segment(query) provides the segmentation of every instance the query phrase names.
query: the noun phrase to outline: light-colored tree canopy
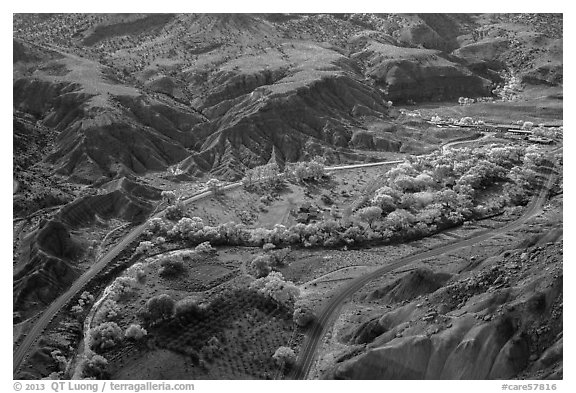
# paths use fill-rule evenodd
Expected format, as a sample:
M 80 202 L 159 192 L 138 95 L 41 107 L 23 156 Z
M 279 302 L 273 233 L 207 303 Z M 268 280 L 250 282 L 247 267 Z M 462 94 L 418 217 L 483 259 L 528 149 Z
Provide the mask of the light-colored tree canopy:
M 250 287 L 269 297 L 279 304 L 284 306 L 291 307 L 300 295 L 299 289 L 290 281 L 286 281 L 281 273 L 277 272 L 271 272 L 265 277 L 259 278 L 252 283 Z
M 143 338 L 143 337 L 147 335 L 147 331 L 139 325 L 137 324 L 131 324 L 126 330 L 124 336 L 125 334 L 125 338 L 130 339 L 139 340 Z
M 293 366 L 296 362 L 296 356 L 294 350 L 290 348 L 285 346 L 280 346 L 275 352 L 272 357 L 278 366 Z
M 372 229 L 372 224 L 376 221 L 381 220 L 383 211 L 380 207 L 376 206 L 369 206 L 359 210 L 357 214 L 359 218 L 363 221 L 367 222 Z
M 105 322 L 100 324 L 95 327 L 90 329 L 89 333 L 90 337 L 90 348 L 97 350 L 102 350 L 113 347 L 122 341 L 123 333 L 120 327 L 114 322 Z

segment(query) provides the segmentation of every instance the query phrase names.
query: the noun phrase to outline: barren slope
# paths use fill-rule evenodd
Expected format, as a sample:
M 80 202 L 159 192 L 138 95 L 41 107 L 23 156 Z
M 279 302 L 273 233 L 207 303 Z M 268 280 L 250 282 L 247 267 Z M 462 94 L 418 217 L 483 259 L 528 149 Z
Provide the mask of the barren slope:
M 522 60 L 527 80 L 557 83 L 561 72 L 561 47 L 556 36 L 520 16 L 444 15 L 351 14 L 331 15 L 190 15 L 111 15 L 58 14 L 52 15 L 15 15 L 15 108 L 33 115 L 47 125 L 62 132 L 49 163 L 76 180 L 92 182 L 101 177 L 163 170 L 181 162 L 173 173 L 197 176 L 210 171 L 216 176 L 235 178 L 246 168 L 269 161 L 273 150 L 280 161 L 296 161 L 320 154 L 334 163 L 366 159 L 366 155 L 347 151 L 354 129 L 362 126 L 365 118 L 389 116 L 384 102 L 444 100 L 465 96 L 488 96 L 501 69 L 514 66 L 516 59 L 510 48 L 538 47 L 546 51 L 530 51 L 530 57 Z

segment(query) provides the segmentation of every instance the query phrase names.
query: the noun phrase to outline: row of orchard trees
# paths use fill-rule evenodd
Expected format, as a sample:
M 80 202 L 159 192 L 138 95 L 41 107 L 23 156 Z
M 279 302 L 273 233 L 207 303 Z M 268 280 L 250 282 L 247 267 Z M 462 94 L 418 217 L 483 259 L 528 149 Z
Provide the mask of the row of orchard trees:
M 431 234 L 441 228 L 501 211 L 505 207 L 525 204 L 538 186 L 538 176 L 536 171 L 547 159 L 539 147 L 503 146 L 494 145 L 480 148 L 452 149 L 446 152 L 437 152 L 423 156 L 413 157 L 387 172 L 384 177 L 384 183 L 371 198 L 368 205 L 361 209 L 350 219 L 328 220 L 307 224 L 298 223 L 290 227 L 278 225 L 271 229 L 253 228 L 231 222 L 215 226 L 206 225 L 201 218 L 184 216 L 175 222 L 157 218 L 149 221 L 148 237 L 158 236 L 170 240 L 179 240 L 196 244 L 202 243 L 259 246 L 270 243 L 276 246 L 298 245 L 306 247 L 334 247 L 371 241 L 399 241 Z M 494 194 L 489 198 L 483 198 L 488 191 Z
M 145 273 L 142 263 L 137 263 L 128 269 L 125 276 L 118 277 L 105 291 L 103 299 L 99 304 L 95 305 L 96 309 L 92 317 L 91 323 L 92 327 L 88 331 L 85 350 L 82 358 L 77 367 L 78 376 L 84 378 L 107 378 L 108 361 L 102 354 L 107 350 L 116 346 L 126 340 L 139 340 L 147 335 L 147 330 L 137 324 L 131 324 L 127 326 L 121 326 L 122 317 L 120 303 L 128 301 L 145 283 Z M 73 312 L 77 312 L 73 307 Z
M 251 283 L 250 288 L 257 291 L 271 299 L 279 305 L 293 309 L 293 320 L 295 324 L 301 327 L 306 327 L 316 318 L 312 310 L 300 297 L 300 290 L 293 282 L 286 280 L 280 272 L 276 271 L 276 269 L 287 265 L 291 248 L 287 248 L 277 249 L 272 243 L 265 243 L 262 248 L 265 254 L 256 256 L 249 265 L 248 272 L 257 278 Z
M 285 181 L 297 182 L 318 181 L 327 176 L 324 157 L 316 157 L 309 161 L 306 161 L 286 164 L 283 171 L 276 163 L 270 163 L 247 170 L 242 181 L 243 185 L 248 189 L 255 189 L 259 188 L 263 189 L 272 190 L 280 188 L 284 185 Z M 161 196 L 171 205 L 167 210 L 167 216 L 173 216 L 176 214 L 175 210 L 182 207 L 178 203 L 179 201 L 174 191 L 162 191 Z M 206 188 L 216 194 L 221 193 L 224 183 L 217 179 L 211 179 L 206 182 Z
M 87 331 L 86 349 L 81 360 L 78 364 L 77 375 L 84 378 L 96 378 L 101 379 L 107 377 L 108 360 L 104 357 L 106 351 L 128 341 L 136 341 L 141 340 L 148 335 L 147 329 L 137 323 L 123 324 L 121 303 L 126 303 L 135 295 L 146 282 L 146 269 L 144 263 L 136 263 L 127 270 L 124 276 L 116 278 L 112 284 L 106 288 L 101 301 L 96 305 L 91 320 L 91 328 Z M 195 299 L 186 298 L 176 302 L 167 293 L 148 299 L 140 315 L 145 327 L 172 318 L 182 319 L 194 313 L 200 313 L 204 310 L 198 305 Z M 184 270 L 181 258 L 191 254 L 195 256 L 213 252 L 215 250 L 207 243 L 201 243 L 192 251 L 174 256 L 159 258 L 157 262 L 159 275 L 168 276 L 179 274 Z M 89 294 L 82 294 L 78 304 L 72 307 L 72 312 L 79 313 L 78 308 L 84 306 L 95 299 Z M 141 247 L 140 253 L 148 252 L 149 247 Z
M 144 326 L 150 327 L 166 321 L 174 320 L 183 325 L 199 318 L 207 317 L 210 313 L 211 304 L 199 304 L 198 299 L 190 296 L 177 301 L 171 296 L 165 293 L 149 298 L 140 314 Z M 292 310 L 294 322 L 297 326 L 304 327 L 311 323 L 315 317 L 311 309 L 299 300 L 301 290 L 293 283 L 284 279 L 281 273 L 272 272 L 266 276 L 256 279 L 251 283 L 249 288 L 267 297 L 278 306 Z M 271 358 L 282 368 L 292 366 L 296 359 L 294 352 L 290 347 L 281 346 Z M 204 354 L 206 347 L 199 351 Z M 121 332 L 117 331 L 116 336 Z
M 146 234 L 155 241 L 179 240 L 195 245 L 200 244 L 201 252 L 212 252 L 211 244 L 225 244 L 261 246 L 266 253 L 254 259 L 249 268 L 256 278 L 250 288 L 270 298 L 280 306 L 292 307 L 294 322 L 300 326 L 307 326 L 314 318 L 312 311 L 301 302 L 299 288 L 273 269 L 284 264 L 287 250 L 276 247 L 295 245 L 332 247 L 374 241 L 402 240 L 433 233 L 443 226 L 452 225 L 500 211 L 506 207 L 524 204 L 539 186 L 540 178 L 537 171 L 555 160 L 560 164 L 563 157 L 550 158 L 535 146 L 489 146 L 475 149 L 455 149 L 412 158 L 385 173 L 383 184 L 372 196 L 368 205 L 356 212 L 352 219 L 326 220 L 311 224 L 298 224 L 288 227 L 277 225 L 272 229 L 252 228 L 231 222 L 215 226 L 206 225 L 199 217 L 188 217 L 184 211 L 167 219 L 155 218 L 149 221 Z M 132 267 L 129 275 L 116 280 L 107 299 L 100 306 L 94 318 L 94 326 L 89 332 L 89 351 L 81 364 L 84 377 L 101 377 L 106 361 L 99 353 L 127 339 L 140 339 L 148 333 L 139 325 L 131 325 L 122 329 L 117 322 L 119 311 L 117 302 L 134 292 L 146 277 L 138 264 Z M 142 317 L 146 325 L 172 318 L 181 318 L 204 311 L 193 299 L 184 299 L 176 302 L 168 295 L 159 295 L 148 300 Z M 294 165 L 280 177 L 301 180 L 321 178 L 321 167 Z M 287 347 L 280 347 L 273 357 L 280 364 L 293 364 L 295 359 L 294 351 Z M 258 169 L 251 174 L 260 181 L 267 181 L 280 173 L 271 166 Z M 179 274 L 180 266 L 171 262 L 160 263 L 163 274 Z M 145 239 L 137 249 L 145 254 L 155 243 Z

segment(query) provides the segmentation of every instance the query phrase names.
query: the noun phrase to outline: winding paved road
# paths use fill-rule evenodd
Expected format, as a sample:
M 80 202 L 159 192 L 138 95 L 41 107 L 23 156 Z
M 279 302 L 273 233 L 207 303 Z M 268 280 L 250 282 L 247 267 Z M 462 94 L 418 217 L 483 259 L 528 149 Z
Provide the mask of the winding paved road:
M 104 255 L 88 270 L 81 275 L 72 285 L 67 291 L 54 300 L 38 319 L 27 334 L 13 354 L 13 373 L 15 375 L 20 366 L 26 358 L 31 348 L 54 317 L 72 298 L 84 288 L 87 283 L 91 280 L 99 273 L 131 243 L 134 241 L 142 234 L 146 227 L 146 222 L 133 229 L 117 244 Z M 327 167 L 326 170 L 330 171 L 383 165 L 399 163 L 404 161 L 385 161 L 375 163 Z M 211 190 L 204 189 L 182 201 L 186 204 L 194 202 L 212 195 Z M 228 191 L 242 186 L 242 182 L 235 182 L 222 187 L 222 191 Z M 151 218 L 160 217 L 164 214 L 163 210 L 151 216 Z
M 27 356 L 30 349 L 56 314 L 78 293 L 83 289 L 85 285 L 99 273 L 131 243 L 137 239 L 143 232 L 146 228 L 146 223 L 142 223 L 133 229 L 117 244 L 104 255 L 88 270 L 81 275 L 72 285 L 69 289 L 50 304 L 37 321 L 14 352 L 13 357 L 13 371 L 14 375 Z M 213 193 L 205 188 L 196 194 L 182 201 L 187 204 L 209 196 Z M 241 186 L 241 182 L 236 182 L 223 187 L 223 190 L 228 190 Z M 164 214 L 162 210 L 151 217 L 160 217 Z
M 104 255 L 88 270 L 79 277 L 68 290 L 51 303 L 32 327 L 13 354 L 13 372 L 14 375 L 28 355 L 30 349 L 57 313 L 91 280 L 99 273 L 130 244 L 142 234 L 146 227 L 146 223 L 142 223 L 133 229 L 117 244 Z M 323 334 L 329 318 L 345 299 L 371 280 L 396 268 L 418 260 L 443 253 L 450 250 L 468 245 L 463 243 L 474 240 L 470 245 L 485 239 L 474 238 L 464 242 L 458 247 L 451 245 L 400 260 L 377 270 L 369 275 L 355 280 L 340 294 L 327 305 L 317 325 L 307 339 L 303 358 L 298 364 L 303 366 L 302 371 L 296 377 L 301 378 L 306 376 L 313 360 L 318 342 Z M 546 195 L 543 189 L 539 198 L 535 199 L 523 217 L 516 221 L 502 228 L 497 232 L 491 232 L 484 238 L 488 238 L 513 227 L 528 219 L 528 212 L 532 213 L 540 207 Z M 327 171 L 341 170 L 401 163 L 404 160 L 397 160 L 363 164 L 326 167 Z M 212 195 L 211 190 L 204 189 L 182 201 L 186 204 L 194 202 Z M 222 192 L 241 187 L 242 182 L 234 182 L 223 187 Z M 164 214 L 163 210 L 155 214 L 151 218 L 160 217 Z
M 438 247 L 427 251 L 402 258 L 354 280 L 332 298 L 328 302 L 318 315 L 317 320 L 308 332 L 297 362 L 290 376 L 295 379 L 306 379 L 307 376 L 316 356 L 318 346 L 332 320 L 338 315 L 337 311 L 346 300 L 369 282 L 398 268 L 432 257 L 438 256 L 464 247 L 468 247 L 503 233 L 516 229 L 535 215 L 539 213 L 547 197 L 550 188 L 555 180 L 555 176 L 551 174 L 546 184 L 541 190 L 538 196 L 531 201 L 520 218 L 497 229 L 491 229 L 471 238 L 454 243 Z
M 392 161 L 386 161 L 370 163 L 362 164 L 347 165 L 339 166 L 326 167 L 325 170 L 328 171 L 342 170 L 349 169 L 354 169 L 367 167 L 380 166 L 390 164 L 398 164 L 403 162 L 406 160 L 396 160 Z

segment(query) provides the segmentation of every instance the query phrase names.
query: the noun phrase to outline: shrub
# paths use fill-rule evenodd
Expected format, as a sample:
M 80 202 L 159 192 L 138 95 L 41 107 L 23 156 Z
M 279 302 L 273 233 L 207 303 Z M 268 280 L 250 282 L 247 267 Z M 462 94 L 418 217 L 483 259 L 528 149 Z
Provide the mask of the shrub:
M 180 320 L 184 320 L 190 317 L 196 317 L 202 314 L 204 310 L 201 308 L 196 299 L 192 298 L 185 298 L 180 300 L 175 304 L 174 311 L 175 318 Z
M 94 316 L 93 320 L 96 325 L 100 324 L 104 322 L 109 321 L 116 319 L 119 315 L 120 309 L 116 301 L 112 299 L 105 299 L 100 305 Z
M 147 223 L 146 227 L 146 231 L 151 234 L 157 233 L 166 234 L 169 229 L 170 225 L 170 224 L 166 223 L 162 218 L 157 217 L 150 219 Z
M 179 201 L 175 204 L 167 207 L 165 211 L 165 216 L 168 220 L 173 221 L 177 221 L 184 217 L 185 213 L 185 206 L 183 202 Z
M 173 276 L 177 275 L 181 273 L 185 270 L 183 261 L 179 258 L 174 256 L 165 256 L 160 261 L 159 275 L 166 277 Z
M 253 168 L 247 171 L 242 181 L 245 188 L 250 191 L 253 190 L 276 190 L 282 188 L 284 185 L 284 177 L 276 163 L 271 163 Z
M 311 323 L 315 318 L 313 311 L 308 307 L 302 304 L 296 303 L 293 315 L 293 320 L 299 327 L 304 327 Z
M 123 333 L 119 326 L 114 322 L 105 322 L 89 330 L 90 340 L 90 348 L 94 350 L 103 350 L 114 347 L 117 344 L 122 341 Z
M 195 251 L 199 253 L 203 253 L 208 254 L 217 252 L 215 251 L 217 250 L 213 247 L 212 246 L 210 242 L 207 241 L 202 243 L 195 247 Z
M 296 181 L 300 182 L 307 181 L 318 181 L 327 175 L 325 168 L 325 159 L 320 157 L 315 157 L 314 159 L 308 162 L 299 162 L 291 164 L 287 164 L 284 171 L 287 178 Z
M 107 359 L 100 355 L 95 354 L 89 351 L 85 356 L 80 363 L 81 376 L 84 378 L 88 378 L 105 379 L 107 373 L 108 363 Z
M 272 258 L 268 255 L 262 255 L 258 256 L 250 263 L 249 268 L 250 273 L 257 278 L 264 277 L 269 274 L 271 270 Z
M 250 284 L 250 288 L 257 290 L 261 293 L 269 297 L 280 305 L 287 307 L 291 307 L 294 303 L 300 294 L 299 288 L 290 281 L 285 281 L 283 275 L 278 272 L 270 272 L 267 276 L 256 280 Z
M 137 269 L 135 272 L 137 282 L 140 284 L 144 284 L 146 281 L 146 274 L 144 270 L 142 269 Z
M 287 258 L 291 251 L 291 247 L 287 247 L 280 249 L 271 251 L 270 254 L 274 266 L 281 267 L 285 265 L 286 263 Z
M 209 180 L 206 182 L 206 186 L 210 192 L 211 191 L 214 195 L 220 194 L 222 191 L 223 183 L 219 180 L 214 178 Z
M 150 241 L 143 241 L 139 243 L 135 251 L 138 254 L 144 254 L 146 253 L 154 247 L 154 243 Z
M 339 237 L 333 236 L 329 236 L 328 238 L 324 240 L 323 245 L 324 247 L 328 248 L 332 248 L 336 247 L 341 244 L 341 240 Z
M 174 203 L 174 202 L 176 199 L 176 195 L 174 191 L 162 191 L 161 194 L 162 199 L 166 199 L 168 203 Z
M 111 295 L 116 299 L 121 299 L 135 292 L 137 287 L 137 283 L 136 279 L 132 277 L 123 276 L 115 279 L 110 287 Z
M 147 335 L 147 331 L 139 325 L 137 324 L 131 324 L 126 330 L 124 336 L 128 339 L 140 340 L 142 338 Z
M 71 312 L 78 315 L 84 312 L 84 310 L 82 306 L 78 305 L 73 305 L 75 306 L 71 307 Z
M 84 312 L 84 306 L 88 305 L 93 302 L 94 298 L 94 297 L 90 292 L 86 291 L 83 291 L 78 300 L 78 304 L 75 305 L 71 307 L 71 312 L 78 315 Z
M 94 297 L 91 293 L 87 291 L 83 291 L 80 297 L 79 304 L 82 305 L 92 303 L 94 299 Z M 81 299 L 83 302 L 82 304 L 80 301 Z
M 372 198 L 371 202 L 372 204 L 381 208 L 383 213 L 388 213 L 394 211 L 397 207 L 395 201 L 393 197 L 383 192 L 378 192 L 381 190 L 378 190 L 376 195 Z
M 290 348 L 285 346 L 280 346 L 275 352 L 272 357 L 276 363 L 280 367 L 285 366 L 289 367 L 293 366 L 296 362 L 296 356 L 294 350 Z
M 381 208 L 377 206 L 368 206 L 358 211 L 357 215 L 361 220 L 367 222 L 369 225 L 371 229 L 373 224 L 376 220 L 380 220 L 382 217 L 382 212 L 383 212 Z
M 145 308 L 147 313 L 146 317 L 153 322 L 161 321 L 168 319 L 172 317 L 174 313 L 175 302 L 170 295 L 166 294 L 162 294 L 151 298 L 147 301 Z
M 363 229 L 357 226 L 352 226 L 348 228 L 347 228 L 343 235 L 344 241 L 348 244 L 361 243 L 365 241 L 366 239 L 365 234 Z
M 50 354 L 52 358 L 58 365 L 58 367 L 60 371 L 66 371 L 67 368 L 69 364 L 69 362 L 59 349 L 58 349 L 51 351 L 51 353 Z
M 183 239 L 188 239 L 192 235 L 206 227 L 202 219 L 198 217 L 183 217 L 166 233 L 170 236 L 179 237 Z

